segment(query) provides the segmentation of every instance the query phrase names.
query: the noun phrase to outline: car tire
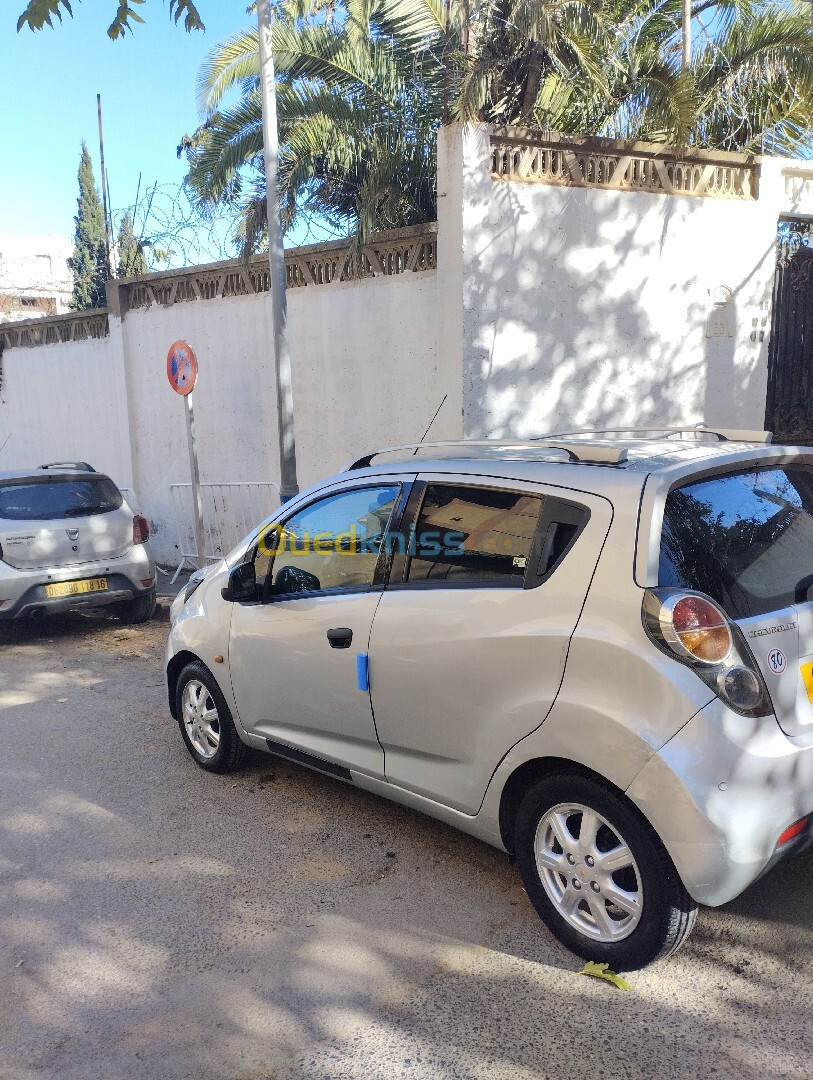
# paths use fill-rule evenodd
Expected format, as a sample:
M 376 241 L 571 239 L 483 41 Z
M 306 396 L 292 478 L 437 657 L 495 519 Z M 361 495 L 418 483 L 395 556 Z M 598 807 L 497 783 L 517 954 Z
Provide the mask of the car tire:
M 225 698 L 211 672 L 201 662 L 193 662 L 183 667 L 176 688 L 176 709 L 181 735 L 192 757 L 201 768 L 216 773 L 227 773 L 239 768 L 245 755 L 246 747 L 239 737 Z
M 123 602 L 118 608 L 118 616 L 121 621 L 127 624 L 136 624 L 148 621 L 154 616 L 157 604 L 155 587 L 153 587 L 138 595 L 132 600 Z
M 515 853 L 525 888 L 540 917 L 563 944 L 587 960 L 607 963 L 612 970 L 634 970 L 677 951 L 690 933 L 696 918 L 697 906 L 687 893 L 661 841 L 630 801 L 590 778 L 569 774 L 557 774 L 537 784 L 527 793 L 519 809 L 515 830 Z

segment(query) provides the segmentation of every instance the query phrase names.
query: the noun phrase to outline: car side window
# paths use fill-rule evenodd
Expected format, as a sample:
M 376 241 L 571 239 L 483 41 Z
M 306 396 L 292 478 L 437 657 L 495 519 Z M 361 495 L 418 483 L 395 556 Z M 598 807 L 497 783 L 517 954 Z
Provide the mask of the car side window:
M 555 497 L 546 497 L 537 536 L 529 563 L 525 583 L 525 588 L 534 588 L 543 583 L 555 572 L 568 554 L 589 520 L 590 513 L 587 507 Z
M 543 501 L 540 496 L 509 490 L 429 483 L 427 487 L 416 525 L 406 578 L 409 583 L 431 583 L 501 585 L 522 588 L 535 540 Z
M 295 514 L 275 530 L 273 536 L 266 536 L 258 549 L 273 550 L 273 561 L 265 592 L 265 599 L 273 600 L 293 594 L 368 587 L 374 583 L 376 569 L 385 535 L 402 487 L 396 483 L 354 489 L 329 496 L 312 503 Z

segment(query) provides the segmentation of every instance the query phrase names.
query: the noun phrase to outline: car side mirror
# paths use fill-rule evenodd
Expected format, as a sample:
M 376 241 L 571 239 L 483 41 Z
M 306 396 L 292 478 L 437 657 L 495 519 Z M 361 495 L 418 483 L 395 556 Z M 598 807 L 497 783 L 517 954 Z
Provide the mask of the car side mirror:
M 237 602 L 255 600 L 257 592 L 255 567 L 253 562 L 248 562 L 237 565 L 230 571 L 226 585 L 222 588 L 221 593 L 224 600 L 231 602 Z

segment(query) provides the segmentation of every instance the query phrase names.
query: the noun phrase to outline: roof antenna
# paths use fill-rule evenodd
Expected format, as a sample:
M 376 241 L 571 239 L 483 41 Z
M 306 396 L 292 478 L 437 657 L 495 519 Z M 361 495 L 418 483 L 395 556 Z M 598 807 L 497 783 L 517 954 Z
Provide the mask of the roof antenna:
M 438 408 L 433 416 L 418 445 L 413 452 L 413 456 L 417 455 L 418 450 L 423 443 L 448 396 L 448 394 L 445 394 Z

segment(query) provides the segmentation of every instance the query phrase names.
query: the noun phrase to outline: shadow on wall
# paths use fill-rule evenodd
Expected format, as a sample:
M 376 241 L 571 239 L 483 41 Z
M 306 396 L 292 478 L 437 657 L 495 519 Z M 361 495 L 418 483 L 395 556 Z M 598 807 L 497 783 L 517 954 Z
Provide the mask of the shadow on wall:
M 705 339 L 705 388 L 703 417 L 709 422 L 723 423 L 743 419 L 743 423 L 729 425 L 761 428 L 765 422 L 765 410 L 767 391 L 767 340 L 770 316 L 770 294 L 767 283 L 773 284 L 776 260 L 776 242 L 771 238 L 758 259 L 726 300 L 721 294 L 712 297 L 712 308 L 707 317 L 707 326 L 719 331 L 721 320 L 731 337 L 720 339 L 709 333 Z M 747 340 L 754 362 L 747 366 L 737 365 L 736 348 Z M 748 304 L 748 290 L 752 290 L 752 301 Z M 758 297 L 761 283 L 763 295 Z
M 464 388 L 466 436 L 473 437 L 529 437 L 553 430 L 632 425 L 693 425 L 701 421 L 740 427 L 762 427 L 767 369 L 760 341 L 750 342 L 751 309 L 769 295 L 773 271 L 773 238 L 756 254 L 750 245 L 751 267 L 744 275 L 735 251 L 717 250 L 720 231 L 740 229 L 753 205 L 720 203 L 702 208 L 692 199 L 491 181 L 484 187 L 480 161 L 466 161 L 466 186 L 482 197 L 473 203 L 482 216 L 464 263 Z M 716 328 L 711 321 L 722 280 L 731 296 L 723 325 Z M 681 274 L 675 255 L 684 255 L 693 242 L 697 256 L 685 261 L 692 272 Z M 715 226 L 705 242 L 704 222 L 708 220 Z

